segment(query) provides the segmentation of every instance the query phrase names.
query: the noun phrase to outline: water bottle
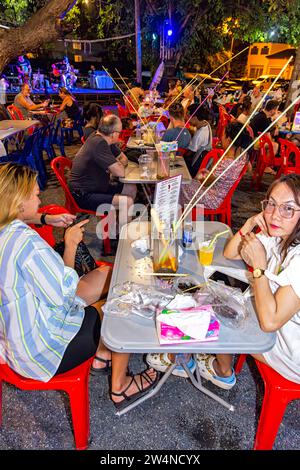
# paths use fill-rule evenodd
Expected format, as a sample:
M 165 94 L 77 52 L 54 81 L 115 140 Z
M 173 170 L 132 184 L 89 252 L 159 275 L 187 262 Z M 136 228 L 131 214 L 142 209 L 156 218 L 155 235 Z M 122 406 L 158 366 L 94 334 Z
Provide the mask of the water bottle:
M 192 216 L 191 211 L 185 218 L 183 222 L 183 235 L 182 242 L 184 247 L 187 248 L 191 246 L 193 241 L 193 229 Z
M 139 121 L 136 126 L 136 138 L 139 140 L 141 140 L 141 125 Z

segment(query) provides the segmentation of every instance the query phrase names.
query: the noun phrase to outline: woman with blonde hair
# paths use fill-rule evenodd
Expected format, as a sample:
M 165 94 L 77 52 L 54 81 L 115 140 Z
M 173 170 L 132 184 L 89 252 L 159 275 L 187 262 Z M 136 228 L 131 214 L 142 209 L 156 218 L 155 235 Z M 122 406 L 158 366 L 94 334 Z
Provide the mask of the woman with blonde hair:
M 102 295 L 107 291 L 111 273 L 109 268 L 97 268 L 79 279 L 74 267 L 75 254 L 78 245 L 82 240 L 87 220 L 78 223 L 68 228 L 65 233 L 65 250 L 62 258 L 33 230 L 26 224 L 50 222 L 57 226 L 66 227 L 75 219 L 72 215 L 52 216 L 38 214 L 39 200 L 39 188 L 37 184 L 37 175 L 31 168 L 24 166 L 10 163 L 0 166 L 0 359 L 5 361 L 13 370 L 23 376 L 47 382 L 55 375 L 72 369 L 96 354 L 93 365 L 95 371 L 100 370 L 104 373 L 110 372 L 113 358 L 111 397 L 116 407 L 121 408 L 127 402 L 135 400 L 149 391 L 159 377 L 154 371 L 148 370 L 134 376 L 127 375 L 129 354 L 110 353 L 100 341 L 100 318 L 95 305 Z

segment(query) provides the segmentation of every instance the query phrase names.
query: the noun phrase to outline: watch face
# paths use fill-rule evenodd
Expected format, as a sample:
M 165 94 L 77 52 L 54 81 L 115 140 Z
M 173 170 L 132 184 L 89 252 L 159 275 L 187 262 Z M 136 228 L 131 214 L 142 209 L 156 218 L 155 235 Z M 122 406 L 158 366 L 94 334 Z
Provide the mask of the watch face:
M 253 276 L 256 278 L 260 277 L 262 274 L 262 273 L 261 269 L 257 268 L 253 271 Z

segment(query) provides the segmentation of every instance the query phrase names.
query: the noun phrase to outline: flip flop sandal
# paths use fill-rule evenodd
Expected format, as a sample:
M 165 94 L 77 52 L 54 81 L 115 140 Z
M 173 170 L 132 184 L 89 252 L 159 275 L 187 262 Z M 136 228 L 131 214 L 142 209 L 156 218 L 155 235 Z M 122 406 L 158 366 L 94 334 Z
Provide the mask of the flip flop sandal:
M 155 378 L 153 379 L 149 376 L 147 372 L 150 369 L 147 369 L 142 372 L 138 374 L 132 376 L 131 380 L 129 384 L 123 391 L 118 393 L 110 391 L 110 398 L 117 410 L 122 410 L 130 404 L 136 401 L 143 396 L 149 393 L 155 386 L 158 382 L 161 374 L 157 371 Z M 133 382 L 135 383 L 139 391 L 131 395 L 126 394 L 127 390 L 129 389 Z M 118 397 L 122 396 L 124 398 L 121 402 L 116 402 L 111 398 L 114 396 L 118 396 Z M 143 378 L 148 382 L 149 386 L 145 386 L 143 383 Z M 139 378 L 139 384 L 135 377 Z
M 95 356 L 94 359 L 102 363 L 103 364 L 105 364 L 105 367 L 101 368 L 94 368 L 92 365 L 91 368 L 91 375 L 106 375 L 111 374 L 111 359 L 106 360 L 98 356 Z

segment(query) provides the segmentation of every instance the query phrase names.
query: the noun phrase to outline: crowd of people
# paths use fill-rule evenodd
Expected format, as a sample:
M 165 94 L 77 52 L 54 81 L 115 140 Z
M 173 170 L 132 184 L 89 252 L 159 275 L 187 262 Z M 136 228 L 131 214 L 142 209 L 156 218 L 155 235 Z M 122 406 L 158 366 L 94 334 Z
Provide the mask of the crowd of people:
M 67 213 L 56 216 L 38 214 L 40 201 L 36 173 L 28 167 L 10 163 L 0 166 L 0 293 L 1 320 L 0 325 L 0 355 L 10 367 L 21 375 L 45 381 L 93 357 L 92 374 L 111 374 L 110 397 L 118 409 L 149 392 L 157 383 L 159 376 L 174 360 L 174 355 L 148 353 L 147 360 L 150 368 L 134 376 L 128 372 L 129 355 L 109 351 L 100 339 L 101 313 L 99 302 L 108 292 L 111 268 L 97 268 L 79 279 L 74 267 L 76 250 L 84 235 L 86 221 L 73 224 L 75 217 Z M 298 344 L 300 337 L 300 292 L 299 287 L 300 257 L 300 176 L 292 174 L 275 181 L 269 189 L 259 214 L 248 219 L 225 247 L 224 256 L 229 259 L 242 259 L 254 269 L 253 290 L 258 321 L 263 331 L 277 331 L 277 342 L 270 352 L 253 356 L 271 367 L 290 380 L 300 384 L 300 359 Z M 129 212 L 137 197 L 137 185 L 121 183 L 128 161 L 127 150 L 122 151 L 118 145 L 123 126 L 129 123 L 112 113 L 105 116 L 98 103 L 89 103 L 84 109 L 84 142 L 75 156 L 69 178 L 69 187 L 76 202 L 82 208 L 97 212 L 102 205 L 112 206 L 119 212 L 119 229 L 130 220 Z M 198 90 L 191 84 L 185 87 L 179 80 L 171 81 L 164 103 L 160 105 L 169 121 L 161 139 L 168 142 L 177 140 L 180 148 L 185 150 L 184 157 L 192 178 L 191 184 L 182 186 L 180 198 L 183 205 L 188 203 L 199 189 L 210 168 L 200 167 L 205 156 L 211 150 L 215 123 L 218 119 L 218 105 L 227 104 L 224 88 L 209 96 L 204 106 L 198 106 L 208 90 Z M 205 194 L 201 201 L 206 209 L 215 209 L 220 206 L 248 163 L 249 155 L 238 158 L 260 132 L 265 131 L 278 111 L 281 102 L 271 99 L 267 100 L 249 123 L 250 130 L 241 128 L 262 98 L 261 90 L 254 88 L 251 93 L 242 87 L 232 107 L 233 119 L 225 128 L 220 141 L 222 149 L 229 151 L 209 179 L 208 185 L 231 167 Z M 199 374 L 221 388 L 230 389 L 236 384 L 231 355 L 197 355 Z M 128 92 L 129 121 L 151 116 L 158 98 L 156 90 L 146 93 L 138 82 Z M 62 257 L 43 240 L 29 224 L 45 223 L 65 228 L 65 249 Z M 30 86 L 25 82 L 14 103 L 26 118 L 33 111 L 45 108 L 49 103 L 34 104 L 30 98 Z M 77 101 L 67 88 L 63 86 L 58 90 L 61 101 L 60 112 L 65 112 L 68 118 L 74 119 L 80 111 Z M 276 135 L 269 133 L 276 154 L 278 150 Z M 194 372 L 195 364 L 189 363 L 190 370 Z M 253 232 L 259 227 L 260 234 Z

